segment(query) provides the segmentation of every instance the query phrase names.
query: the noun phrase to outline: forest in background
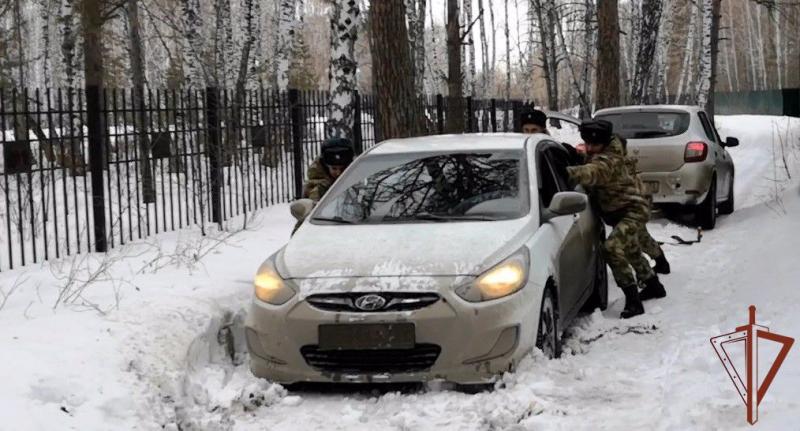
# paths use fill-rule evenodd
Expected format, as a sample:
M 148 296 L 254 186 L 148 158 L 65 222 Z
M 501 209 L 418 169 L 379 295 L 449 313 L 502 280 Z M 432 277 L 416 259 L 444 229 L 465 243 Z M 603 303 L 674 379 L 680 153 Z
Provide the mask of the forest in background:
M 330 75 L 348 64 L 358 70 L 350 84 L 366 95 L 375 91 L 370 44 L 369 2 L 360 0 L 6 0 L 0 7 L 0 87 L 82 87 L 84 83 L 83 33 L 87 26 L 83 8 L 98 8 L 102 43 L 103 82 L 106 87 L 186 88 L 227 87 L 330 90 Z M 470 96 L 533 100 L 536 104 L 562 109 L 591 103 L 595 98 L 595 68 L 598 56 L 597 0 L 404 0 L 408 39 L 417 94 L 448 94 L 448 57 L 454 46 L 448 42 L 448 8 L 455 7 L 461 41 L 459 48 L 462 94 Z M 707 54 L 703 45 L 704 5 L 712 0 L 618 0 L 620 94 L 624 102 L 666 100 L 672 96 L 694 101 Z M 716 0 L 719 4 L 719 36 L 716 91 L 736 91 L 800 87 L 800 2 L 793 0 Z

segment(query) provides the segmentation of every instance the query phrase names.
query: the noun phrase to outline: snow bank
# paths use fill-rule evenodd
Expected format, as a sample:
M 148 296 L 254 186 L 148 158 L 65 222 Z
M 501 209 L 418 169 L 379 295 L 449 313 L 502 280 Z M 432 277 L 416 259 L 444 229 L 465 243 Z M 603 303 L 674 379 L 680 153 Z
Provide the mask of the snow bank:
M 747 115 L 737 115 L 735 116 L 716 116 L 715 121 L 722 140 L 729 136 L 737 137 L 740 141 L 740 146 L 727 149 L 734 161 L 736 177 L 734 189 L 737 208 L 749 207 L 776 198 L 800 176 L 800 118 Z

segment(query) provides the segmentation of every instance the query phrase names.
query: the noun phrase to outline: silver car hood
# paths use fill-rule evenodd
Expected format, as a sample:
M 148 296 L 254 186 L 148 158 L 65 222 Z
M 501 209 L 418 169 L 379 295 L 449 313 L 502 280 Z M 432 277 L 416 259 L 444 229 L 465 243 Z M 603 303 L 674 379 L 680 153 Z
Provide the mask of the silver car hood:
M 344 225 L 318 225 L 306 223 L 301 227 L 279 255 L 277 261 L 278 269 L 284 278 L 299 279 L 355 277 L 389 277 L 477 275 L 488 265 L 492 265 L 517 250 L 524 242 L 526 229 L 531 223 L 531 216 L 514 220 L 483 222 L 463 222 L 404 224 Z

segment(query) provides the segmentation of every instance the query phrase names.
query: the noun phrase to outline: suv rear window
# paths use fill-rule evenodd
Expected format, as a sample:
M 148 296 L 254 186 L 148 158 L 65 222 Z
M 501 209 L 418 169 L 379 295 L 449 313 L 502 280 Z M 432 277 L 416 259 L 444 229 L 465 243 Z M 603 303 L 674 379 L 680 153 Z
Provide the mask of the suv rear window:
M 596 119 L 601 119 L 609 121 L 615 126 L 613 132 L 626 139 L 643 139 L 656 138 L 680 135 L 685 132 L 688 128 L 690 120 L 690 114 L 681 112 L 628 112 L 624 113 L 606 114 L 597 116 Z

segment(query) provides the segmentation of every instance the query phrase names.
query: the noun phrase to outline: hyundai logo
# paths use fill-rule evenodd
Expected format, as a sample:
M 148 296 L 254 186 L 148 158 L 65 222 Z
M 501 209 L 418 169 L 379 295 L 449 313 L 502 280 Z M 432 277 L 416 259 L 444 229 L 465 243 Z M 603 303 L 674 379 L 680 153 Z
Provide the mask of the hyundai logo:
M 369 294 L 358 297 L 355 301 L 355 306 L 359 309 L 365 311 L 374 311 L 382 309 L 386 304 L 386 300 L 382 297 L 378 295 L 374 294 Z

